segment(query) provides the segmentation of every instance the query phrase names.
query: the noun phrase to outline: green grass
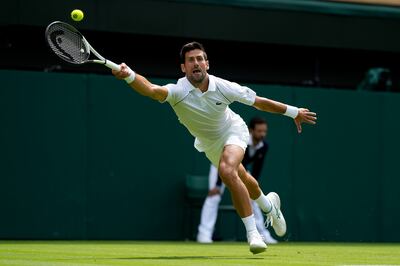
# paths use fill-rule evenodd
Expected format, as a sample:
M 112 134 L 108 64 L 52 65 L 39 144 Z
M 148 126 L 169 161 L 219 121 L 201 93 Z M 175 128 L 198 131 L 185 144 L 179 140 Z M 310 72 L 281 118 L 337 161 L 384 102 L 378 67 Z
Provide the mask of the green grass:
M 237 266 L 244 265 L 303 265 L 307 266 L 318 265 L 400 265 L 400 244 L 354 244 L 332 243 L 281 243 L 269 246 L 266 252 L 256 255 L 251 254 L 246 243 L 240 242 L 231 243 L 199 244 L 192 242 L 107 241 L 106 241 L 0 241 L 0 265 L 37 266 L 63 266 L 72 265 L 76 266 L 97 265 L 154 265 L 158 266 L 163 265 L 179 266 L 196 265 L 233 265 Z

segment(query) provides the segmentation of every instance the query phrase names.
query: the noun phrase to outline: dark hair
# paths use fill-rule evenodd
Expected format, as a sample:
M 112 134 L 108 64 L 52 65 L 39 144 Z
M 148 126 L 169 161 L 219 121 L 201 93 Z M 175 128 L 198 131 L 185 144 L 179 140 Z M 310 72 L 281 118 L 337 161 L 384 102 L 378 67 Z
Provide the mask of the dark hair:
M 205 60 L 209 60 L 207 59 L 207 55 L 203 46 L 203 45 L 197 42 L 191 42 L 186 44 L 181 48 L 180 55 L 180 60 L 182 64 L 185 62 L 185 54 L 190 51 L 197 49 L 202 50 L 204 54 Z
M 249 128 L 252 129 L 254 129 L 256 124 L 267 124 L 267 122 L 264 118 L 260 117 L 254 117 L 250 120 L 249 124 Z

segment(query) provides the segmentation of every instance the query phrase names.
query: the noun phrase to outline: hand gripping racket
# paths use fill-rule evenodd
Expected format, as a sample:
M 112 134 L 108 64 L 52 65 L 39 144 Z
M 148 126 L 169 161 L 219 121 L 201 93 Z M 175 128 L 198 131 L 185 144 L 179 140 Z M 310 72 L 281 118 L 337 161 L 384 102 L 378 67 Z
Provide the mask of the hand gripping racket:
M 111 61 L 106 59 L 102 56 L 95 50 L 78 30 L 72 26 L 66 23 L 58 21 L 55 21 L 48 25 L 45 32 L 45 37 L 47 42 L 52 50 L 57 56 L 66 61 L 70 63 L 76 64 L 93 63 L 103 64 L 113 70 L 120 71 L 120 66 Z M 91 51 L 98 59 L 89 59 Z

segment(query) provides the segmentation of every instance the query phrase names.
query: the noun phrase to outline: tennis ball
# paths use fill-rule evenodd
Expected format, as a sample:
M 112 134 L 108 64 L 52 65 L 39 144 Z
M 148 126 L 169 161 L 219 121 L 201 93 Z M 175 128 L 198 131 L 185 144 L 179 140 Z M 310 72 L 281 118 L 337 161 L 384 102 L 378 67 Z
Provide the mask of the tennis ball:
M 82 11 L 78 9 L 74 9 L 71 13 L 71 18 L 75 21 L 81 21 L 84 17 L 84 13 Z

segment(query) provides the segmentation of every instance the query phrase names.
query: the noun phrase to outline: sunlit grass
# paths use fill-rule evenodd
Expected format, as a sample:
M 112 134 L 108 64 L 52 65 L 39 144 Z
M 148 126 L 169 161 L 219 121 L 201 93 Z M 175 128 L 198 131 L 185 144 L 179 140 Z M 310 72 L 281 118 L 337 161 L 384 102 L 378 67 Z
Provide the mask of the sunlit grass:
M 0 265 L 40 266 L 61 265 L 72 265 L 76 266 L 91 265 L 169 265 L 173 266 L 200 265 L 301 265 L 309 266 L 314 265 L 400 265 L 400 244 L 354 244 L 332 243 L 294 243 L 287 242 L 269 246 L 266 252 L 253 256 L 248 250 L 247 244 L 243 242 L 226 242 L 211 244 L 199 244 L 192 242 L 163 242 L 131 241 L 0 241 Z

